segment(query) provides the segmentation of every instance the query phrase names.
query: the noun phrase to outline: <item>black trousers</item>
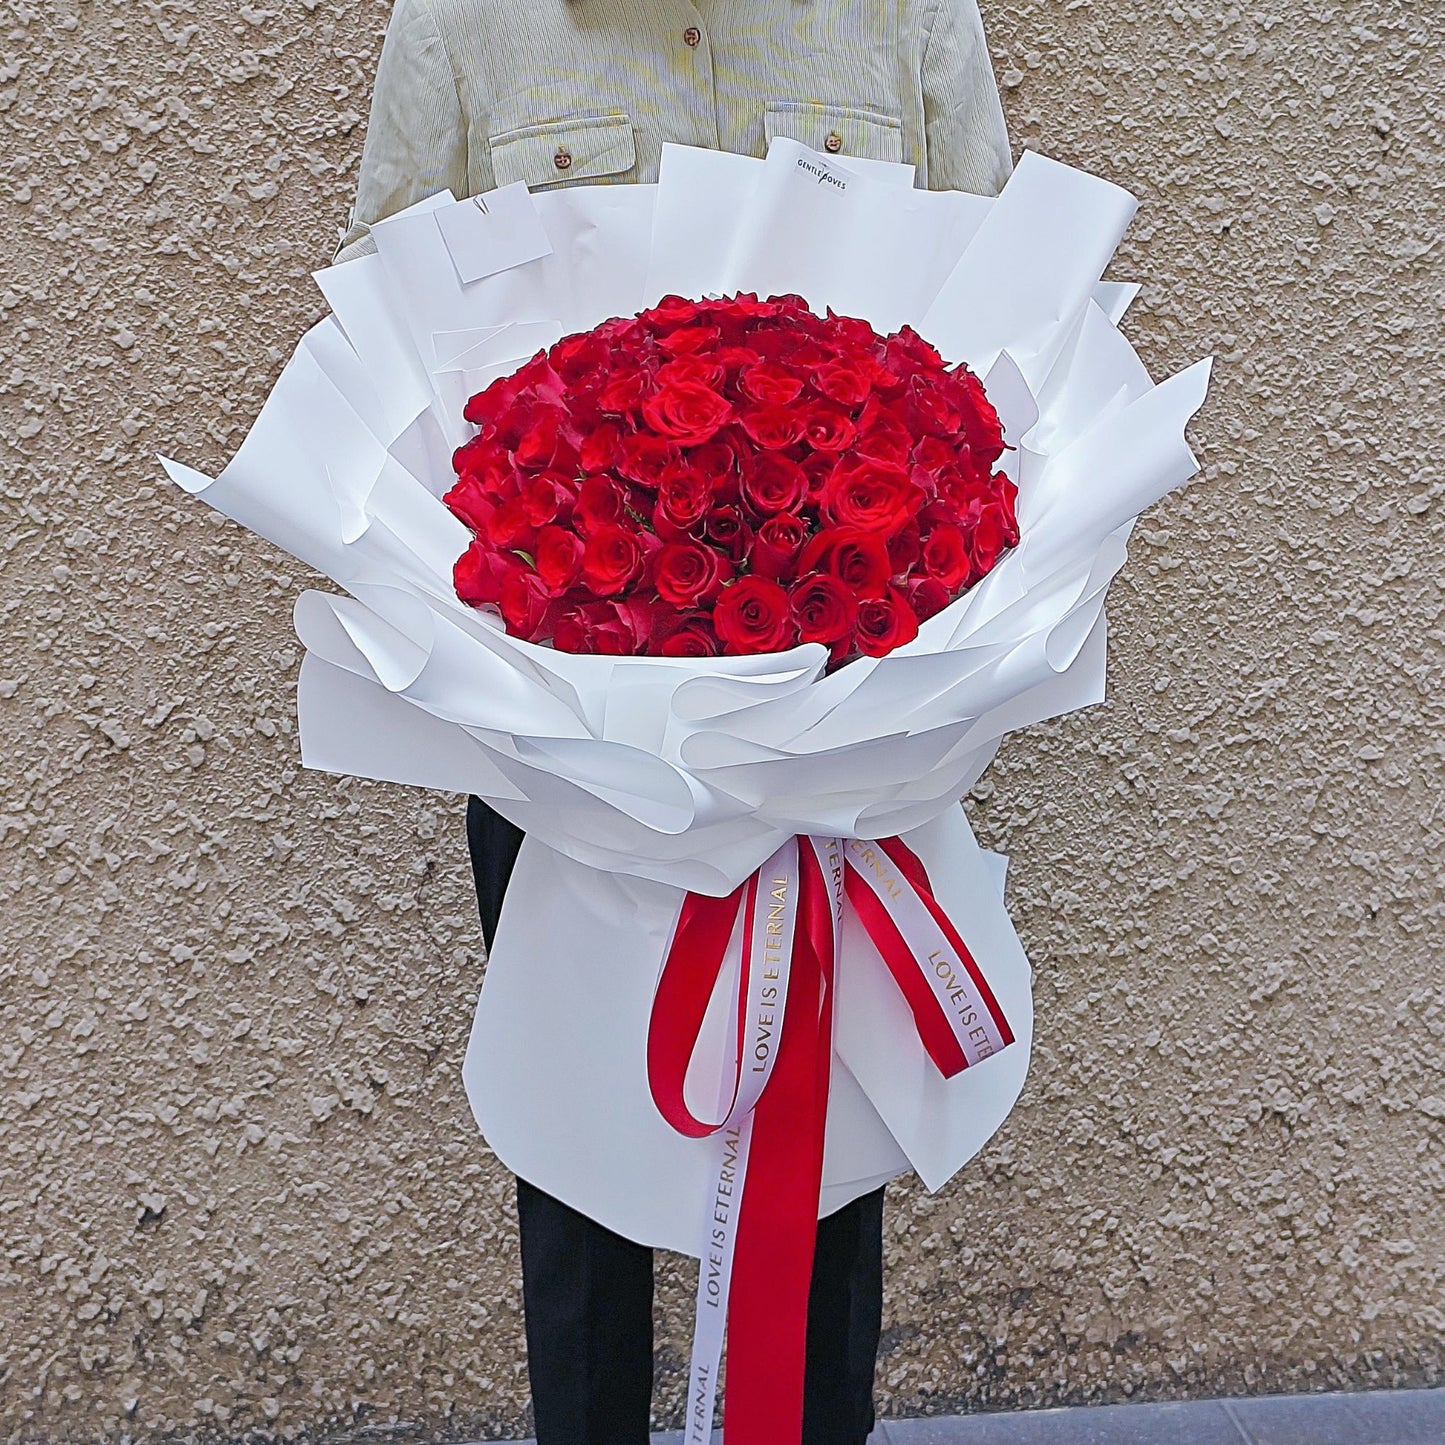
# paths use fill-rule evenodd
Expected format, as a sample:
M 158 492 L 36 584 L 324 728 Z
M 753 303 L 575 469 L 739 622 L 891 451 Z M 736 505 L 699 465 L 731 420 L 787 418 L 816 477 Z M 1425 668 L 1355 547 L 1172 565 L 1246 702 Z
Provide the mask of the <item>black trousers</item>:
M 517 1188 L 528 1355 L 538 1445 L 648 1445 L 653 1374 L 653 1252 L 612 1232 L 519 1178 Z M 883 1193 L 880 1188 L 820 1221 L 810 1293 L 806 1368 L 804 1445 L 863 1445 L 873 1426 L 872 1386 L 881 1325 Z M 491 949 L 505 891 L 522 839 L 521 832 L 474 796 L 468 806 L 467 831 L 484 939 Z

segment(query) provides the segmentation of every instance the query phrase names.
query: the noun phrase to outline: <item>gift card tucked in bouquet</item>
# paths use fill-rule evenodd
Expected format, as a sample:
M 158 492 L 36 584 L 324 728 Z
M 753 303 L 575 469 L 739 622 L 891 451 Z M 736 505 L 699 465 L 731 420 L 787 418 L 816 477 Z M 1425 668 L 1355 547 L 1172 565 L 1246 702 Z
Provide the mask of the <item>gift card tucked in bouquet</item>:
M 520 181 L 435 212 L 436 222 L 462 284 L 469 284 L 508 269 L 552 254 L 553 248 L 525 182 Z

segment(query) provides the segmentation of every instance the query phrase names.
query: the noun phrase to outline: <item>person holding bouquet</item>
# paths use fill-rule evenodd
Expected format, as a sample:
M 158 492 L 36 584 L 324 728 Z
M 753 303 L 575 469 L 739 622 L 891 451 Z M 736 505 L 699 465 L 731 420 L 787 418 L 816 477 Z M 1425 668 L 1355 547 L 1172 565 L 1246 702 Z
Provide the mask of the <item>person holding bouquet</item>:
M 340 263 L 374 250 L 367 227 L 444 188 L 461 198 L 521 180 L 533 189 L 581 184 L 655 181 L 664 142 L 761 155 L 780 134 L 832 156 L 912 163 L 919 186 L 997 194 L 1011 171 L 1007 136 L 975 0 L 912 0 L 886 7 L 860 0 L 727 0 L 545 0 L 506 9 L 487 0 L 396 0 L 382 50 L 352 216 L 334 257 Z M 652 1254 L 519 1179 L 517 1188 L 529 1367 L 539 1445 L 646 1445 L 652 1383 Z M 873 1428 L 872 1384 L 881 1323 L 883 1191 L 879 1188 L 820 1221 L 809 1304 L 804 1432 L 805 1445 L 861 1445 Z M 484 939 L 490 949 L 522 833 L 475 797 L 468 803 L 467 830 Z

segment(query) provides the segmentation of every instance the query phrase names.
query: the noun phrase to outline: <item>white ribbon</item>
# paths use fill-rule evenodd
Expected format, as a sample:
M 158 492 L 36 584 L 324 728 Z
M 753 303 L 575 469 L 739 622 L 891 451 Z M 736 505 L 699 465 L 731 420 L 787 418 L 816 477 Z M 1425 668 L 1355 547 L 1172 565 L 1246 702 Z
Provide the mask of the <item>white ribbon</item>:
M 702 1236 L 684 1445 L 710 1445 L 733 1265 L 752 1128 L 753 1111 L 766 1088 L 776 1063 L 787 1000 L 798 912 L 799 840 L 793 837 L 762 866 L 749 890 L 731 1016 L 745 1025 L 730 1032 L 736 1046 L 731 1081 L 724 1074 L 720 1107 L 724 1117 L 717 1131 L 717 1158 Z

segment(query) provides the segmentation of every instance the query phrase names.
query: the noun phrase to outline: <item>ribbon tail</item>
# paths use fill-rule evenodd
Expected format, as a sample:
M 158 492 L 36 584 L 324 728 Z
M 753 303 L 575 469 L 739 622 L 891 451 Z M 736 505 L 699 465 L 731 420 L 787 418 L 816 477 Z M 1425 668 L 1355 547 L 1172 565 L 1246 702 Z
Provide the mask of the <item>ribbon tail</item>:
M 738 1237 L 737 1217 L 750 1155 L 754 1118 L 750 1115 L 734 1127 L 724 1131 L 719 1137 L 713 1200 L 699 1268 L 684 1445 L 710 1445 Z
M 875 842 L 849 842 L 846 893 L 855 913 L 909 1005 L 920 1041 L 943 1076 L 948 1079 L 1015 1042 L 1012 1030 L 976 960 L 934 894 L 927 873 L 918 857 L 898 837 Z
M 747 1186 L 742 1202 L 728 1316 L 728 1384 L 724 1408 L 724 1436 L 729 1445 L 792 1445 L 802 1437 L 808 1309 L 816 1236 L 832 1046 L 833 902 L 811 842 L 800 845 L 800 913 L 789 996 L 777 1061 L 769 1086 L 754 1111 Z

